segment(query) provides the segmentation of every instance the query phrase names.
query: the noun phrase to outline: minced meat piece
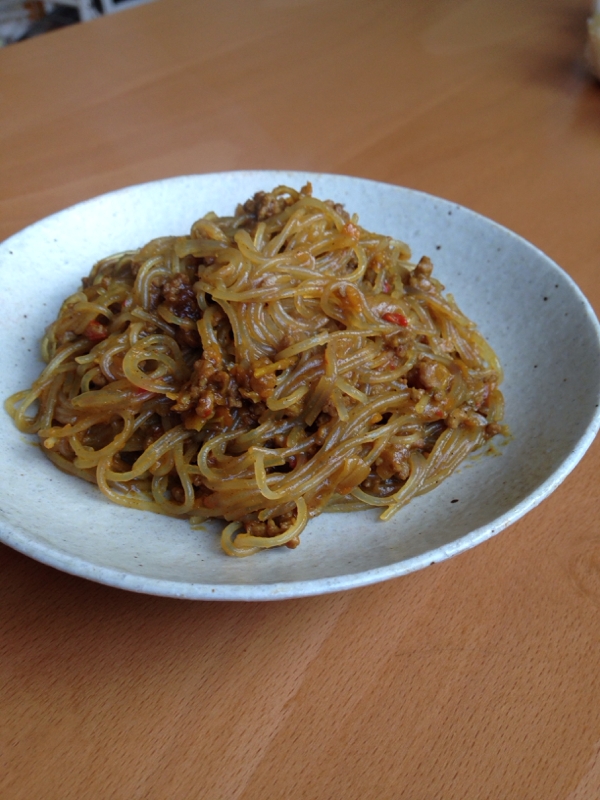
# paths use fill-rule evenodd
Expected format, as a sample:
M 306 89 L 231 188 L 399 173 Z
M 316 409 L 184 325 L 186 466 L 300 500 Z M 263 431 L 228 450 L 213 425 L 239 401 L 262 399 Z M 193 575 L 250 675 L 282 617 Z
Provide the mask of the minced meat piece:
M 165 303 L 172 313 L 181 318 L 187 318 L 195 320 L 200 319 L 201 314 L 195 294 L 191 286 L 191 280 L 186 274 L 178 273 L 172 277 L 166 280 L 162 288 L 162 293 Z
M 245 202 L 243 206 L 243 210 L 258 221 L 262 221 L 280 213 L 296 201 L 289 195 L 275 195 L 270 192 L 259 191 L 250 199 Z
M 450 371 L 442 364 L 434 360 L 425 358 L 417 365 L 416 369 L 418 373 L 418 380 L 420 388 L 432 391 L 446 391 L 452 378 Z

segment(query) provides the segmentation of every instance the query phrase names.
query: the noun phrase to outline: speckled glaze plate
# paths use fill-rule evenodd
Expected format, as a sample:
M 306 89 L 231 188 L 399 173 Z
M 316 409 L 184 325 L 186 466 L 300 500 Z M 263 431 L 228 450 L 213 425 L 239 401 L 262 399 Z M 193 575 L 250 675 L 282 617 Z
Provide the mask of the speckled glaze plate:
M 400 576 L 467 550 L 509 526 L 548 496 L 579 462 L 599 428 L 600 344 L 599 324 L 588 302 L 568 275 L 534 246 L 488 219 L 452 203 L 408 189 L 350 177 L 304 173 L 259 171 L 187 176 L 127 188 L 84 202 L 36 223 L 0 245 L 1 295 L 3 314 L 3 345 L 0 352 L 3 398 L 29 385 L 40 372 L 39 342 L 47 325 L 54 319 L 62 300 L 76 289 L 95 261 L 109 253 L 137 247 L 156 236 L 187 233 L 193 220 L 211 210 L 225 215 L 256 191 L 284 184 L 298 188 L 310 179 L 316 196 L 341 201 L 368 228 L 400 238 L 411 246 L 415 260 L 425 253 L 433 258 L 436 274 L 494 347 L 505 369 L 506 419 L 514 437 L 497 456 L 478 457 L 429 494 L 415 500 L 388 523 L 379 522 L 376 510 L 346 514 L 325 514 L 310 523 L 297 550 L 282 548 L 238 561 L 222 554 L 216 525 L 193 531 L 186 522 L 119 507 L 108 502 L 95 487 L 59 471 L 16 429 L 6 413 L 0 413 L 0 539 L 17 550 L 67 572 L 121 588 L 160 595 L 199 599 L 262 600 L 312 595 L 352 588 Z

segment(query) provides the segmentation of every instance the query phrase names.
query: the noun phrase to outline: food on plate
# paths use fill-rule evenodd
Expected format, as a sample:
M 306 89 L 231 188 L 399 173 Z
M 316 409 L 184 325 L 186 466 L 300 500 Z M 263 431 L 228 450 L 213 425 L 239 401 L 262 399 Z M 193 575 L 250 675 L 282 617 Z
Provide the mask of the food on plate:
M 210 213 L 193 224 L 190 235 L 161 237 L 134 251 L 112 255 L 96 264 L 77 292 L 65 300 L 55 322 L 50 325 L 41 345 L 47 365 L 31 388 L 11 396 L 6 405 L 20 430 L 38 435 L 44 452 L 60 469 L 94 483 L 114 503 L 188 519 L 196 526 L 213 517 L 225 521 L 221 542 L 227 555 L 246 556 L 276 546 L 296 547 L 308 520 L 322 512 L 378 507 L 386 521 L 414 497 L 431 490 L 503 428 L 502 369 L 493 351 L 432 273 L 433 265 L 426 255 L 413 265 L 407 244 L 366 230 L 338 203 L 316 199 L 309 184 L 298 191 L 284 186 L 256 194 L 226 218 Z

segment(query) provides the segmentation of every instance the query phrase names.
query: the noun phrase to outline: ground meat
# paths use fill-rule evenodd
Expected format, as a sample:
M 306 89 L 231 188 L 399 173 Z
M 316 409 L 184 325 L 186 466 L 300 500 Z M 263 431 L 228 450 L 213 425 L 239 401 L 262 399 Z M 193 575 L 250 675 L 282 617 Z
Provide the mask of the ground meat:
M 250 199 L 246 201 L 243 205 L 238 207 L 238 213 L 245 213 L 258 222 L 259 222 L 282 213 L 285 209 L 295 203 L 296 199 L 290 195 L 284 194 L 276 194 L 272 192 L 259 191 Z M 300 189 L 300 196 L 312 196 L 312 184 L 309 182 Z M 341 205 L 328 203 L 343 216 L 345 220 L 350 219 Z
M 487 424 L 485 418 L 472 409 L 467 407 L 461 407 L 455 409 L 450 413 L 444 423 L 450 428 L 455 429 L 461 426 L 469 428 L 483 427 Z
M 277 517 L 269 519 L 265 522 L 257 520 L 251 520 L 244 523 L 245 532 L 250 535 L 271 538 L 284 532 L 290 528 L 294 523 L 296 519 L 296 511 L 289 511 Z M 293 544 L 292 547 L 298 546 Z
M 175 339 L 182 349 L 188 348 L 194 350 L 201 350 L 201 340 L 197 329 L 185 329 L 182 327 L 177 327 L 175 335 Z
M 314 442 L 319 448 L 323 445 L 332 427 L 332 418 L 337 416 L 337 411 L 333 410 L 332 413 L 325 413 L 325 411 L 321 412 L 315 421 L 314 426 L 316 428 L 316 432 L 313 437 Z
M 411 378 L 408 385 L 413 385 L 414 387 L 436 392 L 440 391 L 444 392 L 448 389 L 452 376 L 449 370 L 442 364 L 434 360 L 427 358 L 423 358 L 411 372 Z
M 409 384 L 410 392 L 410 396 L 414 403 L 417 403 L 426 393 L 424 389 L 417 388 Z M 410 379 L 410 372 L 409 374 L 409 381 Z
M 237 385 L 228 372 L 220 368 L 207 358 L 197 359 L 194 365 L 191 377 L 180 391 L 172 410 L 179 413 L 186 413 L 193 410 L 199 419 L 206 421 L 216 413 L 216 407 L 239 408 L 242 404 Z
M 491 423 L 485 426 L 485 434 L 486 438 L 491 438 L 503 432 L 504 426 L 498 423 Z
M 240 395 L 250 401 L 257 403 L 266 400 L 271 396 L 276 385 L 277 380 L 275 372 L 270 372 L 263 374 L 256 375 L 256 372 L 262 367 L 269 366 L 273 362 L 267 357 L 263 357 L 250 364 L 246 363 L 242 364 L 237 364 L 232 367 L 231 373 L 239 388 Z
M 427 256 L 423 256 L 415 268 L 414 273 L 417 277 L 424 278 L 430 278 L 433 271 L 433 265 L 431 261 Z
M 409 280 L 409 285 L 424 292 L 428 292 L 432 290 L 433 286 L 431 279 L 433 269 L 433 265 L 431 261 L 427 256 L 423 256 L 415 268 Z
M 403 446 L 398 446 L 390 445 L 381 454 L 375 463 L 375 470 L 378 477 L 384 480 L 387 480 L 395 475 L 402 480 L 406 480 L 410 474 L 409 450 Z
M 361 488 L 366 492 L 376 497 L 387 497 L 400 489 L 400 482 L 394 477 L 388 479 L 384 479 L 372 472 L 361 484 Z
M 179 503 L 183 503 L 185 499 L 185 493 L 181 485 L 173 485 L 170 489 L 171 497 L 174 502 Z
M 280 213 L 296 201 L 289 195 L 275 195 L 269 192 L 259 191 L 253 197 L 245 202 L 243 206 L 243 210 L 252 217 L 258 221 L 262 221 Z
M 178 273 L 172 277 L 166 280 L 162 287 L 162 294 L 165 304 L 173 314 L 181 318 L 186 318 L 196 320 L 200 319 L 201 314 L 194 291 L 191 287 L 191 280 L 186 274 Z
M 271 372 L 260 375 L 255 374 L 257 370 L 261 367 L 267 366 L 272 363 L 268 357 L 264 357 L 253 363 L 250 381 L 250 388 L 257 393 L 261 400 L 266 400 L 271 396 L 277 383 L 277 378 L 275 372 Z

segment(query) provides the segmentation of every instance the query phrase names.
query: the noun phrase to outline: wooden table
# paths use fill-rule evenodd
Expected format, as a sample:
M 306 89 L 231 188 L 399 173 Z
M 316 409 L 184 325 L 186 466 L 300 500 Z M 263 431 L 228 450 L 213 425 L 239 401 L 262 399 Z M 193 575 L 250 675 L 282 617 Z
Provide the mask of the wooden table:
M 322 597 L 266 604 L 187 602 L 136 595 L 70 577 L 0 546 L 0 795 L 3 799 L 162 798 L 249 800 L 310 798 L 442 800 L 591 800 L 600 797 L 600 443 L 596 443 L 573 474 L 546 502 L 500 535 L 457 558 L 385 584 Z M 586 75 L 582 60 L 588 4 L 582 0 L 367 0 L 164 0 L 12 46 L 0 52 L 0 239 L 65 206 L 117 187 L 178 174 L 246 168 L 287 168 L 347 173 L 420 188 L 468 206 L 523 234 L 561 264 L 600 309 L 600 87 Z

